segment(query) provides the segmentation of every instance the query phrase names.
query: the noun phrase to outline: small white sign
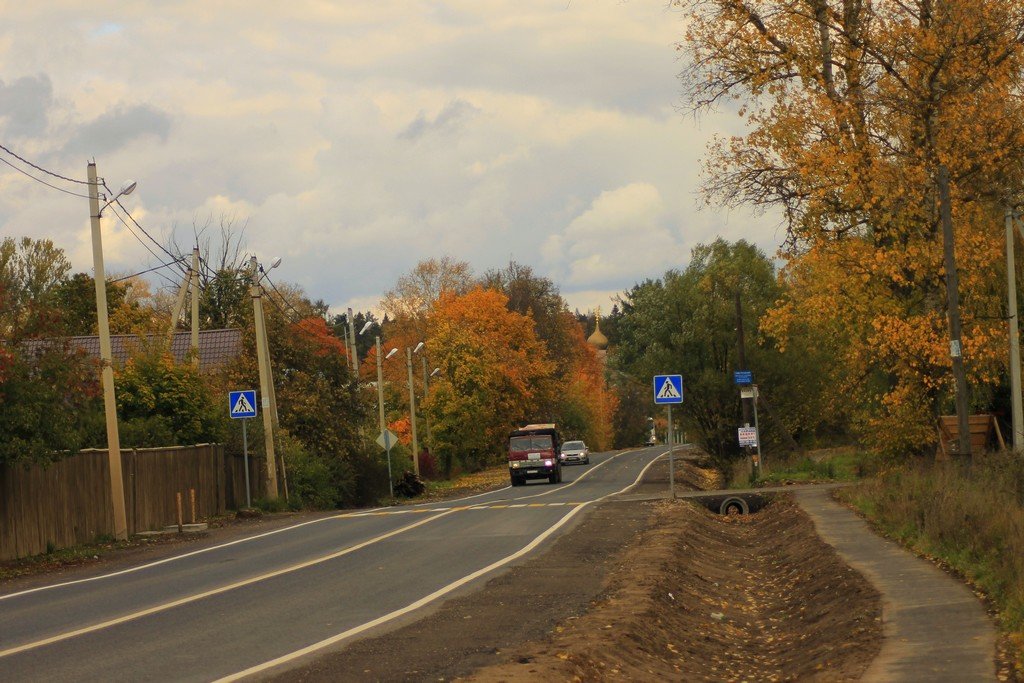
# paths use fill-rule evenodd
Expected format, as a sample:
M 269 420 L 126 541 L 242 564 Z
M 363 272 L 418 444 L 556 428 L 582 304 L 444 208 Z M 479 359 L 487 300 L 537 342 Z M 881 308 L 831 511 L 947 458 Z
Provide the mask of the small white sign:
M 738 438 L 740 446 L 747 446 L 756 447 L 758 441 L 756 428 L 752 427 L 740 427 L 738 430 Z
M 756 388 L 752 386 L 748 387 L 742 387 L 740 391 L 741 397 L 743 399 L 751 399 L 755 398 Z

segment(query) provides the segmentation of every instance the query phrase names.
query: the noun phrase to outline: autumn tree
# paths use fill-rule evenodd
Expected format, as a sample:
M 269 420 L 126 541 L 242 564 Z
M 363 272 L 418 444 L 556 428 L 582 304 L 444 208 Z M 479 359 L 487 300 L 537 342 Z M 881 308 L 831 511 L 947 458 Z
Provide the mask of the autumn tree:
M 468 263 L 445 256 L 420 261 L 412 271 L 399 277 L 396 286 L 384 295 L 381 306 L 390 322 L 397 327 L 399 332 L 423 339 L 426 332 L 427 319 L 440 297 L 446 293 L 459 295 L 468 292 L 473 286 L 472 269 Z
M 772 262 L 754 246 L 742 240 L 733 244 L 720 239 L 694 248 L 689 266 L 681 271 L 669 271 L 661 280 L 648 280 L 634 286 L 621 297 L 622 313 L 618 326 L 619 340 L 612 358 L 614 368 L 648 383 L 654 374 L 679 373 L 684 376 L 686 398 L 679 411 L 706 450 L 724 461 L 739 453 L 735 428 L 741 424 L 740 403 L 732 374 L 738 367 L 735 306 L 737 292 L 743 303 L 745 329 L 748 347 L 748 366 L 774 396 L 786 395 L 785 375 L 773 350 L 763 346 L 757 321 L 780 295 Z
M 507 297 L 496 291 L 477 288 L 465 294 L 442 293 L 428 321 L 427 336 L 433 361 L 441 370 L 423 407 L 430 419 L 435 452 L 440 457 L 445 475 L 449 477 L 456 462 L 467 468 L 474 469 L 503 459 L 508 433 L 515 427 L 530 420 L 544 420 L 546 416 L 537 414 L 534 399 L 537 386 L 546 380 L 552 369 L 542 344 L 537 340 L 532 319 L 507 309 Z
M 767 323 L 783 346 L 801 332 L 816 335 L 841 361 L 835 387 L 853 391 L 851 416 L 863 437 L 879 448 L 894 450 L 925 446 L 935 438 L 930 418 L 950 405 L 951 390 L 948 315 L 943 247 L 955 248 L 960 257 L 966 370 L 977 401 L 983 402 L 1000 375 L 1002 335 L 996 320 L 1002 205 L 1018 201 L 1024 150 L 1024 118 L 1020 93 L 1024 6 L 995 0 L 861 4 L 806 0 L 786 5 L 742 0 L 682 1 L 692 20 L 683 47 L 690 59 L 683 76 L 686 100 L 698 112 L 729 98 L 739 99 L 750 133 L 715 144 L 708 158 L 705 190 L 710 201 L 781 208 L 788 227 L 787 278 L 790 296 Z M 943 225 L 955 227 L 955 244 L 943 239 Z

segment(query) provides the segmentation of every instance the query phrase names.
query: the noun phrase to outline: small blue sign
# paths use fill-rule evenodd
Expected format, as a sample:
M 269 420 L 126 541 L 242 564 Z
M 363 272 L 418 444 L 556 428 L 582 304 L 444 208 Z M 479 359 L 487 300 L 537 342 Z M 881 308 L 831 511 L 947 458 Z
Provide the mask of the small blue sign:
M 655 404 L 679 404 L 683 403 L 683 383 L 681 375 L 657 375 L 653 377 L 654 400 Z
M 257 413 L 256 404 L 256 390 L 229 391 L 229 413 L 231 418 L 236 419 L 251 418 L 256 417 Z
M 753 380 L 752 371 L 746 370 L 736 370 L 734 373 L 734 382 L 738 385 L 748 385 L 753 384 Z

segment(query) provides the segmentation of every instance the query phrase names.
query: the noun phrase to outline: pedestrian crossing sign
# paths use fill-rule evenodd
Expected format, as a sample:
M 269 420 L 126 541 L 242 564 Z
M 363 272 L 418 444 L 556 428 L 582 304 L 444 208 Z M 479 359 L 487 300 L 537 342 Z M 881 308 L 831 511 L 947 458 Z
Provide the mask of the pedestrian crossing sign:
M 681 375 L 656 375 L 653 380 L 654 398 L 655 404 L 681 404 L 683 401 L 683 384 Z
M 236 419 L 249 418 L 256 417 L 257 413 L 256 407 L 256 394 L 255 390 L 229 391 L 229 413 L 231 418 Z

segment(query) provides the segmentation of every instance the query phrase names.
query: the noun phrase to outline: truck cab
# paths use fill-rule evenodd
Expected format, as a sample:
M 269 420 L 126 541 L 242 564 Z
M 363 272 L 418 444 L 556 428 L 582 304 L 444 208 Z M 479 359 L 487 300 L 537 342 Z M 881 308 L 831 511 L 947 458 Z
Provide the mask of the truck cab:
M 509 469 L 512 486 L 523 486 L 528 479 L 547 479 L 552 484 L 562 482 L 562 469 L 559 456 L 561 438 L 554 424 L 531 424 L 511 432 L 509 439 Z

